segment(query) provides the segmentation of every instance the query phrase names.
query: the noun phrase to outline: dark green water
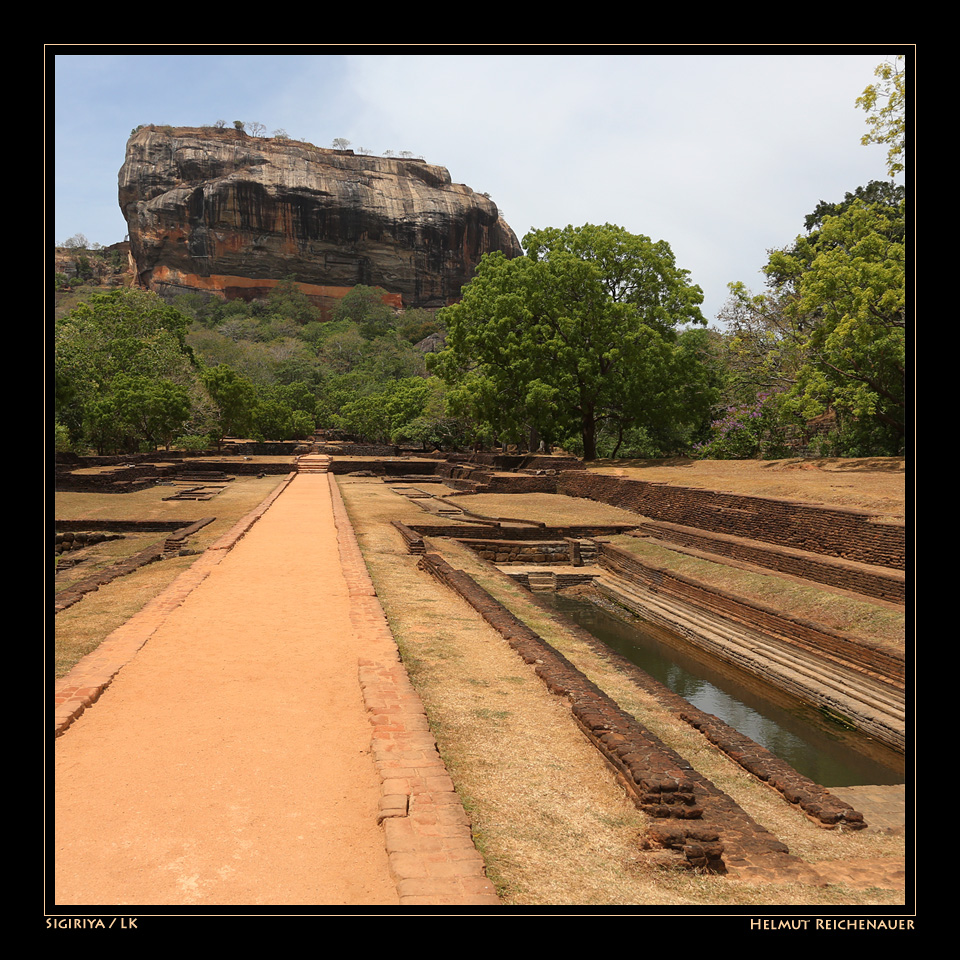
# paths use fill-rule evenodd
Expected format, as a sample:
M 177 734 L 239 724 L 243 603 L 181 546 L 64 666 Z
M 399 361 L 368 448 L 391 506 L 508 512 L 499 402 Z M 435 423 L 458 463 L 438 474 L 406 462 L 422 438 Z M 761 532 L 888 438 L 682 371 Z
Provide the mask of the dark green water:
M 817 783 L 829 787 L 904 783 L 905 775 L 903 756 L 824 717 L 819 711 L 778 692 L 761 690 L 757 681 L 688 646 L 680 639 L 668 640 L 661 630 L 645 631 L 642 624 L 627 623 L 593 603 L 554 594 L 553 601 L 559 611 L 694 706 L 717 717 L 791 765 L 795 770 Z

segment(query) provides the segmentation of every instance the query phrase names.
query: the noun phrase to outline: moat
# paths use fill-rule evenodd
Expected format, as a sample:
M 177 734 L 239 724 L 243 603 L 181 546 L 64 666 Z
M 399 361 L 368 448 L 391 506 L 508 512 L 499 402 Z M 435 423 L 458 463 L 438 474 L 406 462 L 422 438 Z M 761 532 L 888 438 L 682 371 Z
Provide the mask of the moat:
M 645 628 L 641 622 L 629 623 L 593 602 L 553 593 L 550 601 L 566 616 L 695 707 L 721 719 L 792 766 L 797 772 L 827 787 L 904 783 L 904 757 L 794 698 L 762 688 L 754 681 L 659 629 Z

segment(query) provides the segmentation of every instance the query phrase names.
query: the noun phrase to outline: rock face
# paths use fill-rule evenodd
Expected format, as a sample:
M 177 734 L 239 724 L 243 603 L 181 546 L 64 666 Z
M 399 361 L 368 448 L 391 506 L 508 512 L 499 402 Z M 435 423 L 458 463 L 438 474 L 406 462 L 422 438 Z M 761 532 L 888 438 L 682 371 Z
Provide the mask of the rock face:
M 510 258 L 522 252 L 516 237 L 490 199 L 452 181 L 447 170 L 418 160 L 363 156 L 286 139 L 252 137 L 234 129 L 147 127 L 132 134 L 119 175 L 119 203 L 127 223 L 132 255 L 140 284 L 163 294 L 195 290 L 215 292 L 230 299 L 263 296 L 277 282 L 291 276 L 319 305 L 328 307 L 356 284 L 383 287 L 397 307 L 440 307 L 457 300 L 483 254 L 499 250 Z

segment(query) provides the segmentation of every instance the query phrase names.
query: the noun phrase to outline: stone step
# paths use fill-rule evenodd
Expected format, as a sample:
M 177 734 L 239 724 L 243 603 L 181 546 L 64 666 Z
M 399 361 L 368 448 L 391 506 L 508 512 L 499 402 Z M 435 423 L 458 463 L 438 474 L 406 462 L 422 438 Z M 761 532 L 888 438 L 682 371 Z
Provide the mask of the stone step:
M 527 575 L 528 586 L 531 591 L 556 592 L 557 579 L 556 574 L 551 571 L 529 571 Z
M 581 559 L 585 563 L 595 561 L 599 553 L 599 549 L 598 545 L 594 540 L 588 539 L 581 539 L 578 541 Z
M 330 456 L 317 454 L 307 454 L 298 458 L 297 463 L 297 473 L 328 473 L 331 460 Z

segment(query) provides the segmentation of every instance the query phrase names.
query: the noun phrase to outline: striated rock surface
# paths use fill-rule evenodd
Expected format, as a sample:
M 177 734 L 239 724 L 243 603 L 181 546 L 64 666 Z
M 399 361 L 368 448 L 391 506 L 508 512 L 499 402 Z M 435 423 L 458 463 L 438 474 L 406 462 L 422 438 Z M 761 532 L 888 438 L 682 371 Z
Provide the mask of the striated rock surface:
M 119 178 L 119 202 L 127 223 L 131 250 L 140 284 L 163 294 L 194 290 L 215 292 L 229 298 L 263 296 L 276 282 L 291 276 L 319 305 L 328 307 L 357 283 L 383 287 L 397 307 L 440 307 L 457 300 L 483 254 L 501 249 L 509 258 L 522 252 L 516 237 L 490 199 L 451 179 L 447 169 L 417 160 L 356 155 L 287 139 L 251 137 L 234 129 L 147 127 L 131 134 Z

